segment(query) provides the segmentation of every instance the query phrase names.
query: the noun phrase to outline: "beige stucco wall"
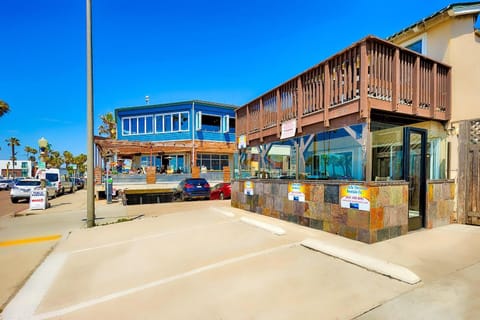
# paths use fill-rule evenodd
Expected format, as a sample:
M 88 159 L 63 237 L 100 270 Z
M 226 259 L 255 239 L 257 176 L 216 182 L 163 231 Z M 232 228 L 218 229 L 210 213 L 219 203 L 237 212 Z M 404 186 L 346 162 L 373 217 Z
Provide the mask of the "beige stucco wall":
M 426 40 L 426 55 L 434 59 L 445 63 L 452 66 L 452 105 L 451 122 L 448 126 L 459 126 L 455 123 L 463 120 L 476 119 L 480 119 L 480 37 L 474 35 L 474 17 L 466 15 L 465 16 L 451 17 L 443 21 L 432 26 L 426 26 L 426 30 L 420 30 L 416 33 L 412 32 L 406 38 L 403 34 L 401 38 L 393 42 L 402 46 L 422 37 Z M 450 145 L 450 166 L 449 177 L 453 179 L 457 177 L 459 159 L 458 158 L 458 140 L 454 130 L 453 135 L 448 138 Z
M 474 35 L 474 17 L 470 16 L 461 16 L 457 17 L 452 17 L 447 20 L 426 29 L 427 56 L 445 63 L 452 66 L 452 114 L 451 120 L 453 123 L 463 120 L 480 118 L 480 37 Z M 407 43 L 412 39 L 420 36 L 426 32 L 421 31 L 415 34 L 412 33 L 410 37 L 401 39 L 401 42 L 393 41 L 400 45 Z

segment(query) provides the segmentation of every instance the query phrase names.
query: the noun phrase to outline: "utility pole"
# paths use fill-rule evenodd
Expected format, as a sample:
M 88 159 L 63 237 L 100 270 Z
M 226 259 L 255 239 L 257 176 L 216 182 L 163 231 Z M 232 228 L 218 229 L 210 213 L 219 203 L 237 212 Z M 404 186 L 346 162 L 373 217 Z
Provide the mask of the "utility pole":
M 95 219 L 94 186 L 94 148 L 93 133 L 94 135 L 93 125 L 94 121 L 93 116 L 94 105 L 93 104 L 93 66 L 92 43 L 92 13 L 91 0 L 86 0 L 86 50 L 87 78 L 87 227 L 89 228 L 95 226 Z

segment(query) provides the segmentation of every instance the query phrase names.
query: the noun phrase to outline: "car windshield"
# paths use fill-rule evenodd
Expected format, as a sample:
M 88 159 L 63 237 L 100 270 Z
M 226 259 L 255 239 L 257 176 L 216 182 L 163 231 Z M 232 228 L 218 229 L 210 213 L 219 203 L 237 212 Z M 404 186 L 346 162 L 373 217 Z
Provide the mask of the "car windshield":
M 190 179 L 186 180 L 186 183 L 195 184 L 193 185 L 205 184 L 207 183 L 205 179 Z
M 58 174 L 52 173 L 46 173 L 46 179 L 52 182 L 54 182 L 58 181 L 58 176 L 59 178 Z
M 16 185 L 19 186 L 38 186 L 42 183 L 40 181 L 32 180 L 19 180 Z

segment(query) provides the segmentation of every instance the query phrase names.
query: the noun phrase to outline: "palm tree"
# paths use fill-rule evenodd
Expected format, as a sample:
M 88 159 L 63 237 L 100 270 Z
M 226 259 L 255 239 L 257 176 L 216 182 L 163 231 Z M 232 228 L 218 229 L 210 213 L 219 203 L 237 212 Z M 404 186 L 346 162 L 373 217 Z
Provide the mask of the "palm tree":
M 0 100 L 0 117 L 9 112 L 10 111 L 10 107 L 9 107 L 8 103 L 4 102 L 6 101 Z
M 74 159 L 73 164 L 74 162 L 77 166 L 77 169 L 79 173 L 83 173 L 82 174 L 86 172 L 86 165 L 87 157 L 85 154 L 81 154 L 73 158 Z
M 100 135 L 107 135 L 107 138 L 112 139 L 116 139 L 117 137 L 116 126 L 116 122 L 114 116 L 112 112 L 109 112 L 104 115 L 101 115 L 100 117 L 102 121 L 102 125 L 100 125 L 98 130 Z
M 74 157 L 72 153 L 68 151 L 64 151 L 63 154 L 63 156 L 67 171 L 71 174 L 73 173 L 73 169 L 69 168 L 70 166 L 74 161 Z
M 14 177 L 15 175 L 15 165 L 16 157 L 15 146 L 20 146 L 20 140 L 14 137 L 12 137 L 10 138 L 5 140 L 10 148 L 11 146 L 11 152 L 12 170 Z

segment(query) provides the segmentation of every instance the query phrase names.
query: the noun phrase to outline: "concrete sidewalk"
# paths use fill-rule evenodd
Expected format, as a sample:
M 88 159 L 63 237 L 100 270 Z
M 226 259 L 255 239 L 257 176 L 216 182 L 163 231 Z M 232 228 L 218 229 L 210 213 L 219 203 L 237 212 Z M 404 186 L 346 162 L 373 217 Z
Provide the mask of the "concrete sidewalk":
M 197 201 L 121 207 L 123 216 L 144 215 L 144 219 L 89 229 L 76 229 L 58 245 L 5 310 L 4 319 L 29 318 L 42 319 L 131 318 L 206 319 L 350 319 L 358 317 L 365 319 L 405 319 L 426 318 L 463 319 L 474 318 L 479 313 L 480 255 L 480 228 L 462 225 L 451 225 L 431 230 L 424 230 L 372 245 L 361 243 L 309 228 L 231 208 L 228 201 Z M 335 248 L 354 253 L 366 258 L 400 266 L 419 276 L 422 282 L 412 285 L 396 280 L 335 258 Z M 333 257 L 302 247 L 301 242 L 308 238 L 333 247 Z M 285 232 L 282 236 L 259 227 L 267 223 Z M 118 213 L 116 205 L 105 208 L 107 214 L 114 215 Z M 245 224 L 245 217 L 262 222 L 256 225 Z

